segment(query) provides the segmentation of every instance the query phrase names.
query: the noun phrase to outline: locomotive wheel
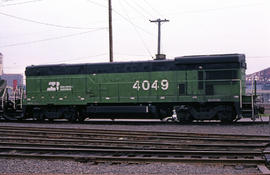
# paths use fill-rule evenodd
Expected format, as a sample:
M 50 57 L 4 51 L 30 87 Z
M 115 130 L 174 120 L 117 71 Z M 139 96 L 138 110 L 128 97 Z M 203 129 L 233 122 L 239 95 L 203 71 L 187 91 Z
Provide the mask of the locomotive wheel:
M 225 110 L 218 112 L 218 116 L 219 120 L 223 123 L 232 123 L 235 118 L 234 116 L 233 118 L 234 114 L 233 116 L 233 111 Z
M 79 116 L 78 112 L 74 111 L 75 112 L 70 112 L 70 115 L 68 119 L 71 123 L 73 123 L 78 122 L 76 121 L 80 118 L 77 116 Z
M 68 120 L 70 121 L 68 122 L 74 123 L 78 120 L 77 119 L 76 117 L 72 115 Z
M 86 116 L 82 114 L 78 114 L 78 120 L 79 122 L 83 122 L 87 117 Z
M 8 114 L 3 114 L 2 117 L 7 121 L 11 121 L 15 120 L 15 119 L 7 115 Z
M 168 122 L 175 122 L 175 119 L 172 117 L 167 118 L 165 121 Z M 162 122 L 162 119 L 161 120 Z
M 191 112 L 180 110 L 177 114 L 177 118 L 180 123 L 191 123 L 193 121 L 192 116 L 190 113 Z
M 43 122 L 45 120 L 45 116 L 41 114 L 39 115 L 38 115 L 36 119 L 38 120 L 36 121 Z

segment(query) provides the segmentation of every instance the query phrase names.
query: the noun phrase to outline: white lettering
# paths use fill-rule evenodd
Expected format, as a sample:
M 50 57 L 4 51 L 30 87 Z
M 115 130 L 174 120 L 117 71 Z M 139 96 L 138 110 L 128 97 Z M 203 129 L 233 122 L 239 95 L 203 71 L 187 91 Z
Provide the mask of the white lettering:
M 137 89 L 139 92 L 140 86 L 138 79 L 134 84 L 133 87 L 133 89 Z
M 169 84 L 168 80 L 162 80 L 161 83 L 161 89 L 163 90 L 167 90 L 169 86 Z
M 72 90 L 72 86 L 60 86 L 60 82 L 50 82 L 48 83 L 49 87 L 47 89 L 48 92 L 63 91 L 71 91 Z
M 169 88 L 169 81 L 165 79 L 163 81 L 162 79 L 159 86 L 159 82 L 158 80 L 154 80 L 154 81 L 151 85 L 150 81 L 146 80 L 143 80 L 141 84 L 139 80 L 135 81 L 135 83 L 133 85 L 133 89 L 137 89 L 139 92 L 141 86 L 143 90 L 146 91 L 150 90 L 150 88 L 155 89 L 153 90 L 158 90 L 160 88 L 165 91 L 166 90 Z
M 150 89 L 150 82 L 148 80 L 144 80 L 142 84 L 143 91 L 144 89 L 145 91 Z

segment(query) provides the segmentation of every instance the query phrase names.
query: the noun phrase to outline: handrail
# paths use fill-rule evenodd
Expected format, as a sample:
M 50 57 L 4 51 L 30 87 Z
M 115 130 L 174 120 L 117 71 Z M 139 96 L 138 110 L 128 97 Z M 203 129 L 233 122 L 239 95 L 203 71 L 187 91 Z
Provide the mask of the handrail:
M 251 100 L 252 114 L 252 120 L 254 121 L 255 120 L 254 111 L 254 102 L 253 104 L 254 99 L 253 96 L 254 98 L 253 93 L 254 88 L 253 90 L 254 86 L 253 88 L 254 85 L 253 84 L 254 79 L 252 82 L 252 89 Z
M 242 100 L 243 102 L 242 97 L 242 92 L 243 94 L 242 89 L 242 82 L 239 78 L 240 86 L 240 109 L 242 109 L 242 102 L 243 104 Z
M 24 93 L 22 86 L 20 89 L 21 92 L 19 93 L 21 94 L 20 105 L 21 108 L 19 109 L 23 109 L 23 91 Z
M 2 103 L 1 106 L 3 111 L 4 107 L 4 100 L 6 92 L 6 89 L 8 88 L 4 88 L 4 90 L 3 94 L 1 98 L 2 98 L 1 101 L 2 99 Z

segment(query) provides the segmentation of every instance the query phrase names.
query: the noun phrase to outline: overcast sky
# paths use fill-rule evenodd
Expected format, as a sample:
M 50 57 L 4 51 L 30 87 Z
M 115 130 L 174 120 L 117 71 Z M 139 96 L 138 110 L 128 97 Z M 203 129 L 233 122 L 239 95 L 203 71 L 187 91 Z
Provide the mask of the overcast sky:
M 148 21 L 159 18 L 171 21 L 162 25 L 162 51 L 170 60 L 177 56 L 206 54 L 245 53 L 248 66 L 247 73 L 252 73 L 270 67 L 270 0 L 145 0 L 112 0 L 113 6 L 114 61 L 151 60 L 157 52 L 157 25 Z M 108 23 L 107 0 L 0 0 L 0 51 L 4 56 L 4 73 L 23 73 L 26 66 L 30 65 L 45 64 L 72 63 L 108 62 Z

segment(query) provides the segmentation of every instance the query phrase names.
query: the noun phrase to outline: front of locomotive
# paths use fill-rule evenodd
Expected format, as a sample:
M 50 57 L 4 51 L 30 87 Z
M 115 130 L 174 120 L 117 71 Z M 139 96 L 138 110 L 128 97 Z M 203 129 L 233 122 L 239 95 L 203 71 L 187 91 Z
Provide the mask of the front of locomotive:
M 240 74 L 241 72 L 240 78 L 241 76 L 241 81 L 242 89 L 241 87 L 242 94 L 240 102 L 241 116 L 241 117 L 246 118 L 250 118 L 253 120 L 254 120 L 260 116 L 262 114 L 264 114 L 264 107 L 259 105 L 258 103 L 259 101 L 259 97 L 257 94 L 256 82 L 257 81 L 252 78 L 248 81 L 250 82 L 248 86 L 247 85 L 246 79 L 247 79 L 246 73 L 247 65 L 244 57 L 240 62 L 241 69 Z

